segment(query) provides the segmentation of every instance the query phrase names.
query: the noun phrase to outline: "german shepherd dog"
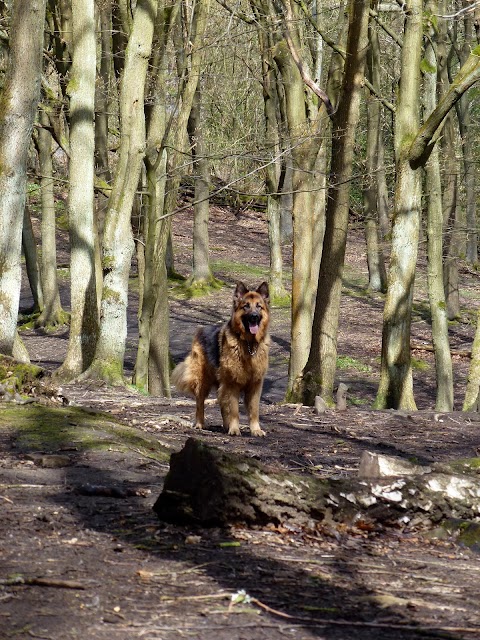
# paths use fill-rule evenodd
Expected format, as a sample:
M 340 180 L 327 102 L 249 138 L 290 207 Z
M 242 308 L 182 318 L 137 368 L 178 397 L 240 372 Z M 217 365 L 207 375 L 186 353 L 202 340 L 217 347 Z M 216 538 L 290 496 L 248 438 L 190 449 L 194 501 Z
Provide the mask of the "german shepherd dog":
M 269 291 L 266 281 L 255 290 L 249 290 L 242 282 L 238 282 L 233 297 L 233 308 L 231 318 L 226 324 L 199 328 L 194 337 L 190 353 L 185 360 L 176 366 L 172 374 L 172 381 L 177 389 L 194 395 L 196 399 L 196 409 L 195 428 L 204 429 L 204 403 L 212 387 L 218 387 L 218 400 L 222 414 L 223 424 L 229 435 L 241 435 L 239 421 L 239 396 L 243 393 L 248 414 L 251 434 L 255 436 L 264 436 L 265 432 L 259 426 L 259 405 L 263 382 L 268 366 L 268 357 L 270 340 L 268 335 L 269 317 Z

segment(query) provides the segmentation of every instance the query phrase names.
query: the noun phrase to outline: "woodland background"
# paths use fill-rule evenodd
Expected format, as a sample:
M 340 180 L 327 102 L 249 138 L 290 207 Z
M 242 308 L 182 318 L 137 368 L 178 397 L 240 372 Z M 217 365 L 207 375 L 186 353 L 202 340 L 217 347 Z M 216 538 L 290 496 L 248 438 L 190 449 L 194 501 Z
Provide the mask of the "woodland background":
M 436 366 L 436 410 L 453 409 L 453 376 L 448 323 L 460 321 L 461 269 L 476 270 L 478 264 L 477 163 L 479 52 L 477 3 L 442 2 L 374 3 L 358 0 L 343 4 L 299 1 L 191 2 L 61 0 L 2 3 L 2 90 L 0 106 L 0 187 L 4 196 L 0 205 L 0 352 L 26 361 L 29 356 L 17 332 L 22 244 L 34 300 L 34 328 L 48 332 L 65 323 L 71 324 L 66 360 L 54 374 L 58 380 L 95 379 L 123 385 L 129 278 L 134 253 L 139 276 L 138 348 L 132 384 L 156 395 L 170 396 L 168 279 L 176 276 L 170 220 L 187 206 L 194 206 L 192 275 L 183 283 L 187 296 L 202 295 L 221 285 L 210 267 L 208 226 L 209 202 L 219 202 L 239 212 L 249 207 L 266 213 L 270 256 L 269 279 L 273 303 L 291 303 L 290 353 L 286 400 L 312 405 L 317 394 L 332 404 L 337 364 L 337 340 L 344 259 L 350 219 L 363 226 L 367 244 L 370 291 L 384 294 L 380 381 L 374 407 L 414 409 L 410 332 L 419 242 L 426 243 L 430 318 Z M 69 228 L 71 297 L 69 314 L 61 306 L 57 276 L 56 227 L 62 224 Z M 463 404 L 468 411 L 478 408 L 480 378 L 479 341 L 476 337 Z M 41 245 L 37 247 L 31 227 L 29 204 L 40 209 Z M 291 241 L 291 272 L 284 267 L 281 246 Z M 255 262 L 255 246 L 245 250 L 245 262 Z

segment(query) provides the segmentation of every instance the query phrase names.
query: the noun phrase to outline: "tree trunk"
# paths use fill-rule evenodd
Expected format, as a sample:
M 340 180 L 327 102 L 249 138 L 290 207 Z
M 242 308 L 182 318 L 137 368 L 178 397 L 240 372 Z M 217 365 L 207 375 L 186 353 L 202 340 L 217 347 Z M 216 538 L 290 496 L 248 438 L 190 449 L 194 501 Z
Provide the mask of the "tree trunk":
M 384 238 L 388 224 L 385 219 L 386 213 L 384 203 L 380 203 L 380 191 L 378 181 L 379 162 L 384 162 L 379 152 L 382 142 L 381 107 L 377 97 L 368 93 L 367 98 L 367 137 L 366 160 L 366 183 L 363 196 L 366 222 L 365 231 L 369 277 L 369 290 L 374 291 L 387 292 L 386 272 L 382 248 L 379 239 L 379 226 L 382 230 L 381 233 Z M 374 89 L 380 92 L 380 68 L 378 36 L 370 17 L 369 24 L 369 49 L 367 55 L 367 62 L 368 78 Z
M 312 173 L 319 150 L 319 144 L 312 146 L 307 134 L 310 129 L 306 111 L 304 83 L 285 42 L 283 41 L 276 45 L 275 60 L 282 75 L 286 104 L 286 109 L 292 165 L 292 180 L 293 202 L 292 217 L 293 225 L 292 281 L 291 324 L 291 343 L 288 379 L 287 398 L 291 397 L 295 380 L 302 370 L 306 362 L 311 339 L 312 323 L 312 305 L 311 276 L 313 245 L 312 206 Z
M 463 407 L 463 411 L 474 412 L 480 411 L 480 308 L 477 312 L 477 323 L 475 336 L 472 349 L 471 361 L 469 371 L 465 397 Z
M 55 204 L 54 197 L 52 153 L 52 136 L 48 130 L 49 118 L 43 110 L 39 113 L 41 126 L 38 132 L 37 143 L 39 159 L 42 215 L 41 222 L 41 241 L 42 245 L 41 258 L 41 268 L 44 305 L 42 312 L 36 321 L 34 326 L 45 328 L 47 331 L 68 322 L 68 314 L 62 310 L 60 298 L 57 274 L 56 234 Z
M 273 470 L 248 457 L 223 451 L 189 437 L 181 452 L 171 454 L 170 469 L 165 479 L 163 490 L 152 508 L 161 520 L 178 524 L 209 526 L 228 526 L 234 524 L 257 526 L 287 524 L 308 529 L 315 528 L 316 522 L 324 520 L 351 524 L 360 521 L 408 529 L 410 524 L 415 531 L 422 525 L 427 528 L 448 518 L 476 519 L 480 505 L 480 484 L 474 472 L 476 459 L 471 464 L 467 461 L 432 468 L 415 465 L 403 459 L 376 455 L 365 451 L 360 464 L 361 479 L 321 480 L 307 474 L 297 474 L 283 470 Z
M 453 374 L 448 333 L 448 322 L 443 282 L 443 217 L 439 152 L 437 144 L 431 154 L 426 166 L 426 178 L 425 185 L 428 202 L 427 214 L 428 268 L 428 287 L 432 326 L 432 338 L 435 356 L 436 380 L 436 401 L 435 408 L 439 411 L 453 411 Z M 425 45 L 425 59 L 428 68 L 424 72 L 424 98 L 425 118 L 435 110 L 437 102 L 437 73 L 436 68 L 437 62 L 435 32 L 433 26 L 429 31 L 429 38 Z M 430 0 L 426 6 L 428 15 L 436 15 L 438 11 L 438 3 L 434 0 Z
M 68 90 L 70 97 L 70 151 L 69 174 L 69 225 L 71 252 L 70 274 L 71 280 L 71 316 L 69 341 L 65 360 L 56 373 L 59 378 L 68 380 L 76 378 L 90 366 L 94 355 L 98 334 L 98 305 L 96 287 L 95 260 L 94 191 L 94 111 L 96 59 L 94 0 L 75 0 L 72 5 L 73 43 L 73 58 Z
M 45 12 L 46 0 L 32 0 L 28 3 L 17 0 L 12 3 L 12 18 L 10 28 L 10 48 L 5 79 L 0 98 L 0 190 L 2 194 L 0 204 L 0 353 L 12 355 L 15 342 L 21 283 L 21 241 L 27 177 L 26 172 L 28 150 L 37 106 L 40 96 Z
M 471 112 L 471 97 L 467 91 L 459 101 L 456 106 L 462 150 L 462 156 L 464 172 L 464 180 L 466 204 L 466 261 L 473 266 L 478 264 L 478 241 L 476 203 L 476 165 L 474 149 L 475 144 L 471 129 L 472 125 Z M 468 58 L 472 47 L 473 25 L 473 14 L 469 12 L 464 16 L 464 40 L 459 52 L 459 62 L 463 65 Z
M 345 251 L 346 247 L 350 196 L 350 183 L 352 172 L 356 126 L 358 121 L 368 39 L 368 24 L 369 6 L 367 0 L 352 0 L 349 9 L 349 29 L 347 43 L 347 53 L 341 95 L 333 120 L 332 153 L 327 203 L 325 236 L 318 282 L 310 354 L 302 376 L 297 382 L 303 403 L 313 405 L 315 396 L 320 394 L 327 402 L 333 402 L 333 391 L 336 367 L 338 325 Z
M 33 298 L 33 305 L 32 312 L 39 313 L 43 308 L 43 294 L 39 267 L 37 247 L 33 229 L 32 221 L 28 207 L 25 206 L 23 215 L 22 242 L 23 251 L 25 258 L 27 276 Z
M 279 89 L 280 81 L 278 71 L 272 58 L 273 30 L 267 28 L 268 23 L 266 17 L 256 9 L 256 4 L 251 4 L 256 16 L 258 25 L 257 31 L 262 61 L 262 81 L 265 127 L 265 139 L 268 153 L 270 154 L 269 161 L 265 169 L 265 181 L 267 200 L 267 211 L 270 267 L 269 272 L 269 287 L 271 300 L 286 298 L 287 293 L 283 284 L 283 262 L 281 245 L 282 241 L 281 226 L 281 203 L 286 174 L 286 144 L 282 139 L 281 114 L 285 107 L 280 104 L 284 97 Z
M 165 208 L 167 161 L 167 146 L 168 130 L 172 123 L 173 113 L 167 123 L 166 103 L 161 98 L 165 81 L 166 67 L 165 60 L 168 37 L 178 14 L 179 4 L 177 3 L 171 7 L 158 12 L 155 27 L 155 53 L 151 65 L 157 70 L 152 82 L 152 91 L 159 97 L 147 112 L 147 149 L 145 159 L 148 195 L 144 221 L 145 255 L 143 285 L 141 295 L 142 301 L 139 318 L 139 340 L 133 381 L 139 388 L 156 395 L 170 396 L 169 318 L 166 264 L 166 254 L 168 238 L 170 234 L 169 219 L 162 218 Z
M 381 376 L 375 406 L 379 408 L 394 408 L 415 409 L 410 352 L 410 335 L 411 311 L 418 245 L 419 224 L 421 203 L 421 175 L 410 163 L 409 151 L 412 140 L 419 130 L 419 105 L 420 67 L 422 48 L 422 20 L 423 0 L 412 0 L 406 20 L 402 51 L 400 88 L 396 115 L 395 138 L 395 150 L 397 175 L 392 236 L 392 244 L 388 282 L 388 290 L 384 309 L 382 347 Z
M 121 145 L 106 217 L 102 257 L 104 283 L 102 295 L 100 332 L 93 363 L 86 373 L 87 377 L 99 378 L 111 384 L 124 384 L 123 368 L 127 330 L 128 285 L 131 259 L 134 247 L 130 217 L 139 180 L 145 151 L 145 133 L 144 96 L 148 64 L 151 53 L 155 19 L 158 3 L 154 0 L 139 0 L 136 5 L 130 37 L 128 42 L 120 94 Z
M 199 78 L 188 121 L 188 131 L 192 152 L 194 183 L 194 205 L 192 273 L 187 283 L 191 288 L 204 287 L 214 283 L 213 275 L 210 267 L 208 222 L 209 218 L 209 165 L 203 131 L 203 126 L 201 114 L 201 78 Z

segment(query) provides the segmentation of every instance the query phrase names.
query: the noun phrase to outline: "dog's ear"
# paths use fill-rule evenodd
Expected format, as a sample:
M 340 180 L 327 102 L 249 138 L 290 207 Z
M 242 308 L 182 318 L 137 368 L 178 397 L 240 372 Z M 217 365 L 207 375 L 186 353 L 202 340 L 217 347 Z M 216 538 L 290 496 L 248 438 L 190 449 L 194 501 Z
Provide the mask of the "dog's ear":
M 269 287 L 267 282 L 263 282 L 257 289 L 257 293 L 259 293 L 268 305 L 269 301 Z
M 234 302 L 236 302 L 242 298 L 248 291 L 248 289 L 245 285 L 245 284 L 239 281 L 240 282 L 237 282 L 236 288 L 234 292 Z

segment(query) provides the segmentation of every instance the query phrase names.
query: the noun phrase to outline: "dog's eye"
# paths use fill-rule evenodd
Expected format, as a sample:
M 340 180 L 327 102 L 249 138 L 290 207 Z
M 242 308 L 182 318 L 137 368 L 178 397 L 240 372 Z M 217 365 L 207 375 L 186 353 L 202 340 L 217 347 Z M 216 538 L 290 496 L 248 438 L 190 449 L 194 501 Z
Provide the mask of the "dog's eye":
M 244 305 L 243 306 L 243 310 L 245 310 L 245 311 L 249 310 L 250 306 L 248 303 Z

